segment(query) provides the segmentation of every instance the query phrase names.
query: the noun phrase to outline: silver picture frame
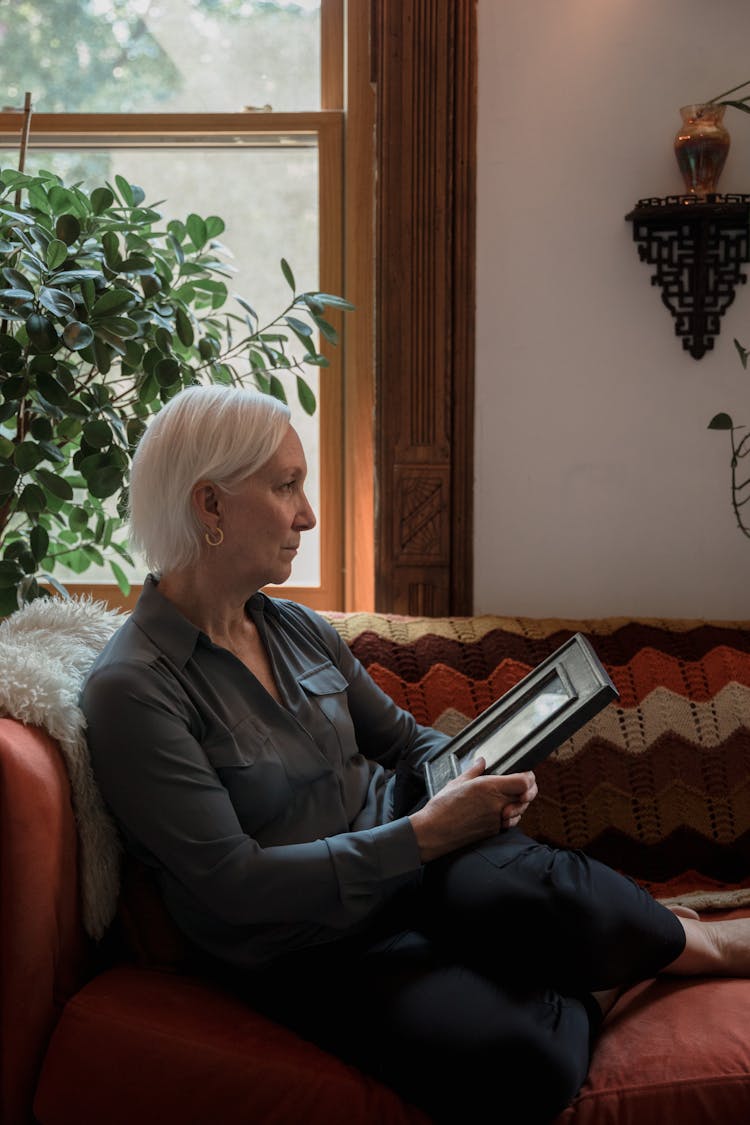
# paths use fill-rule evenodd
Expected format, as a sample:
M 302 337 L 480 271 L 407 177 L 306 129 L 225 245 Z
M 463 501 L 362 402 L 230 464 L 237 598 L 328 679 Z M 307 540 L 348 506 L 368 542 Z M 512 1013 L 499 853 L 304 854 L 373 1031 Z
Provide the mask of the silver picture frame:
M 609 703 L 619 699 L 619 693 L 588 640 L 577 632 L 553 653 L 472 721 L 425 764 L 424 771 L 428 794 L 431 798 L 452 779 L 459 776 L 481 756 L 486 762 L 485 773 L 504 774 L 528 770 L 551 753 Z

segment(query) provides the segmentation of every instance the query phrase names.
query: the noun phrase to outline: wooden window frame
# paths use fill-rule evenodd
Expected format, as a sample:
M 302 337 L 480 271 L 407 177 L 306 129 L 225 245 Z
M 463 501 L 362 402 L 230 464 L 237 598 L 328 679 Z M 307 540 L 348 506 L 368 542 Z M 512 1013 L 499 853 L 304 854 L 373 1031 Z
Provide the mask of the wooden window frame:
M 317 138 L 319 190 L 319 290 L 341 295 L 344 291 L 343 237 L 344 112 L 344 0 L 321 0 L 321 110 L 295 113 L 123 114 L 36 114 L 31 118 L 30 149 L 74 147 L 141 147 L 157 141 L 159 147 L 177 146 L 216 147 L 239 147 L 259 137 L 313 137 Z M 321 609 L 344 608 L 344 565 L 343 488 L 337 483 L 344 479 L 344 432 L 342 390 L 346 341 L 342 314 L 330 308 L 327 317 L 338 331 L 343 344 L 335 349 L 322 338 L 319 348 L 331 362 L 321 373 L 319 394 L 320 456 L 320 583 L 316 586 L 285 585 L 268 591 Z M 142 588 L 135 583 L 126 597 L 115 583 L 68 582 L 67 587 L 73 595 L 86 594 L 123 609 L 132 609 Z M 19 135 L 19 113 L 5 112 L 0 113 L 0 140 L 6 145 Z

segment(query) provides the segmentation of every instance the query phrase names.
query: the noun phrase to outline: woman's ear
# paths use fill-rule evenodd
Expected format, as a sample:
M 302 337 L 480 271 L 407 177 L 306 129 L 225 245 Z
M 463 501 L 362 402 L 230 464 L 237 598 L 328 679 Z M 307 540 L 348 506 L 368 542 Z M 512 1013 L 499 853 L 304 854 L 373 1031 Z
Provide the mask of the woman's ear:
M 205 526 L 213 527 L 220 512 L 220 503 L 217 489 L 212 481 L 204 480 L 196 483 L 193 487 L 191 497 L 194 510 L 199 521 Z

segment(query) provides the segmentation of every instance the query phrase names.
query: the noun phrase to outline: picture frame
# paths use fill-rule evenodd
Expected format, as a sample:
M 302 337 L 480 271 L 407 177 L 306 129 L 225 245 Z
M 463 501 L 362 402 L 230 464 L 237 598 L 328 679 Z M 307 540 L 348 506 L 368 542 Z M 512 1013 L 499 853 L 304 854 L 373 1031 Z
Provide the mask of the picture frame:
M 619 693 L 588 640 L 580 633 L 576 633 L 553 653 L 472 721 L 425 764 L 424 771 L 428 794 L 431 798 L 452 779 L 461 775 L 481 756 L 486 760 L 486 773 L 505 774 L 528 770 L 551 753 L 609 703 L 619 699 Z

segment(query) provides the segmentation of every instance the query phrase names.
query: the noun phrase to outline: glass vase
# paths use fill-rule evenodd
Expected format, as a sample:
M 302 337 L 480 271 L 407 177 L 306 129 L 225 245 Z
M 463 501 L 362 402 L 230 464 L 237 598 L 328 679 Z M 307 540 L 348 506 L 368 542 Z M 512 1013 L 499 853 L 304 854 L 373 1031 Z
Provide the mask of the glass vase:
M 674 146 L 677 162 L 683 177 L 687 194 L 702 199 L 716 191 L 718 181 L 726 160 L 730 144 L 730 136 L 722 122 L 726 106 L 710 104 L 696 104 L 682 107 L 680 111 L 682 118 L 682 125 L 675 137 Z

